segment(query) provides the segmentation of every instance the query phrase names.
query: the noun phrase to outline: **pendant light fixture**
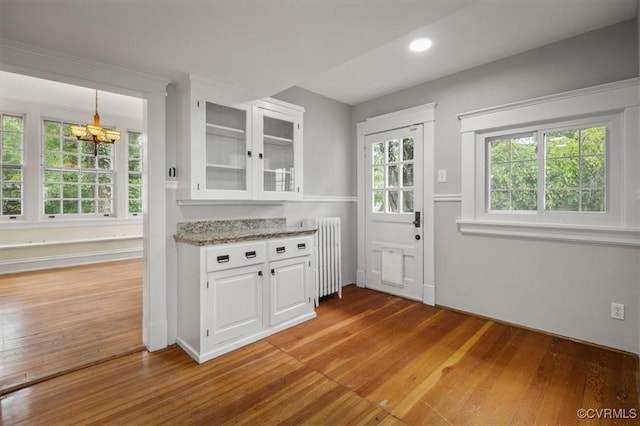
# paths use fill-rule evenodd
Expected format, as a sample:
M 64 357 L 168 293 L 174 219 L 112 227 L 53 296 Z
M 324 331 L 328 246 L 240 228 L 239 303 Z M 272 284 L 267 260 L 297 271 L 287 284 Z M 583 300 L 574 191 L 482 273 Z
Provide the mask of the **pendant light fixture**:
M 71 132 L 78 140 L 85 141 L 94 142 L 94 156 L 97 156 L 97 148 L 99 143 L 107 143 L 112 144 L 119 139 L 120 139 L 121 133 L 115 130 L 105 129 L 100 125 L 100 117 L 98 111 L 98 91 L 96 88 L 95 95 L 95 113 L 94 115 L 93 124 L 87 124 L 86 126 L 74 125 L 71 126 Z

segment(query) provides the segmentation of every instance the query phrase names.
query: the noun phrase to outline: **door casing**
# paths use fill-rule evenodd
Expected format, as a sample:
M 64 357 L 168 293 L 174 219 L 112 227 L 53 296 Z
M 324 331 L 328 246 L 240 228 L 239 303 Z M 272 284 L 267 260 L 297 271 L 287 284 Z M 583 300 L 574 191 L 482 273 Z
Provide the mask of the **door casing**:
M 435 305 L 435 301 L 434 234 L 434 145 L 435 111 L 436 103 L 431 103 L 370 118 L 357 124 L 357 147 L 358 151 L 357 160 L 357 261 L 356 284 L 361 287 L 365 287 L 366 279 L 366 216 L 366 196 L 365 175 L 368 169 L 365 162 L 366 142 L 366 136 L 373 134 L 418 124 L 422 124 L 423 134 L 423 217 L 423 263 L 424 267 L 423 280 L 423 304 Z

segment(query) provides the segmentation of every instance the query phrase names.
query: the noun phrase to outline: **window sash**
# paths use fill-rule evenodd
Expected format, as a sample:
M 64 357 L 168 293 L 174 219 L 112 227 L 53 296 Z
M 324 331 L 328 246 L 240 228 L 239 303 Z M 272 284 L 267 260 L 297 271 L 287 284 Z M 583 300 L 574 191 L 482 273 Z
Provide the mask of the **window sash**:
M 68 132 L 71 123 L 56 120 L 44 119 L 42 123 L 43 132 L 42 141 L 42 178 L 41 183 L 42 195 L 40 209 L 42 215 L 51 218 L 58 216 L 69 217 L 100 217 L 113 215 L 115 198 L 114 161 L 114 148 L 112 144 L 98 144 L 98 155 L 94 156 L 92 142 L 79 141 Z
M 24 216 L 24 130 L 25 118 L 23 114 L 0 113 L 0 216 L 4 219 L 13 219 Z M 7 128 L 5 125 L 5 119 L 15 118 L 19 120 L 19 128 Z
M 583 120 L 555 123 L 544 126 L 533 127 L 522 129 L 514 129 L 480 136 L 484 154 L 485 177 L 482 189 L 484 196 L 484 214 L 497 217 L 509 215 L 523 216 L 530 215 L 545 217 L 565 217 L 571 215 L 587 217 L 601 216 L 610 214 L 610 193 L 612 189 L 610 183 L 610 164 L 612 160 L 609 155 L 611 134 L 615 119 L 614 117 L 600 117 Z M 584 191 L 601 189 L 604 193 L 604 209 L 596 211 L 559 209 L 555 210 L 548 209 L 546 199 L 548 191 L 553 189 L 547 186 L 546 172 L 548 161 L 547 154 L 546 134 L 557 133 L 575 130 L 579 131 L 599 127 L 605 127 L 604 153 L 600 156 L 604 157 L 604 182 L 601 188 L 586 188 L 581 185 L 571 190 Z M 537 195 L 537 205 L 535 209 L 521 210 L 492 209 L 492 161 L 490 143 L 499 140 L 522 138 L 528 135 L 533 137 L 537 146 L 537 183 L 536 187 Z M 588 157 L 596 157 L 591 155 L 579 155 L 572 157 L 579 161 Z M 501 164 L 511 164 L 511 162 L 502 162 Z

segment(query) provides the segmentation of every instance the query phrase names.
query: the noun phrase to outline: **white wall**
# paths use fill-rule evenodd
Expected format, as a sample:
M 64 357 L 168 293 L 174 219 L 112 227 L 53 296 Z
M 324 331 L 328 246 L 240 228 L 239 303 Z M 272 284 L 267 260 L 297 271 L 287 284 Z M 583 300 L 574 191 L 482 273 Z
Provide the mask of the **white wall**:
M 355 282 L 356 255 L 355 149 L 351 142 L 351 107 L 347 105 L 300 88 L 294 87 L 272 97 L 304 107 L 304 200 L 293 202 L 255 203 L 237 203 L 192 206 L 178 205 L 176 201 L 176 189 L 172 184 L 167 187 L 167 290 L 169 329 L 169 342 L 175 342 L 177 282 L 177 261 L 176 244 L 172 237 L 175 232 L 177 223 L 183 221 L 245 218 L 285 217 L 288 224 L 294 225 L 307 218 L 338 216 L 342 222 L 342 283 L 347 284 Z M 169 85 L 167 103 L 167 164 L 169 168 L 176 164 L 176 149 L 180 149 L 180 137 L 177 133 L 176 118 L 179 112 L 175 88 Z
M 639 352 L 640 250 L 636 248 L 460 235 L 455 222 L 460 215 L 460 204 L 456 202 L 437 202 L 435 207 L 436 287 L 436 303 L 442 305 L 632 352 Z M 354 106 L 352 126 L 370 117 L 430 102 L 437 102 L 436 113 L 435 169 L 448 169 L 448 183 L 436 183 L 435 194 L 460 194 L 460 132 L 456 114 L 473 110 L 638 76 L 638 42 L 635 19 L 625 22 L 514 56 Z M 610 320 L 610 305 L 612 301 L 626 304 L 626 321 Z

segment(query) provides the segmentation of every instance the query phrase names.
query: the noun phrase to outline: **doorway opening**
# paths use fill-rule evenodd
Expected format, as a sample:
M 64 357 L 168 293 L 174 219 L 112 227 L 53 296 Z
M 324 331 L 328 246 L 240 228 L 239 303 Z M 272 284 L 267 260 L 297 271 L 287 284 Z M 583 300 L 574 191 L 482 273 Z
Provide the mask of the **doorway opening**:
M 143 111 L 145 100 L 100 90 L 99 112 L 103 126 L 121 131 L 121 139 L 113 144 L 99 144 L 95 153 L 93 142 L 78 141 L 70 132 L 70 125 L 92 123 L 94 89 L 1 71 L 2 95 L 0 107 L 3 117 L 2 138 L 2 209 L 0 250 L 3 275 L 0 287 L 0 324 L 1 336 L 0 394 L 31 383 L 126 353 L 143 349 L 143 231 L 142 201 L 147 195 L 143 183 L 142 153 L 145 130 Z

